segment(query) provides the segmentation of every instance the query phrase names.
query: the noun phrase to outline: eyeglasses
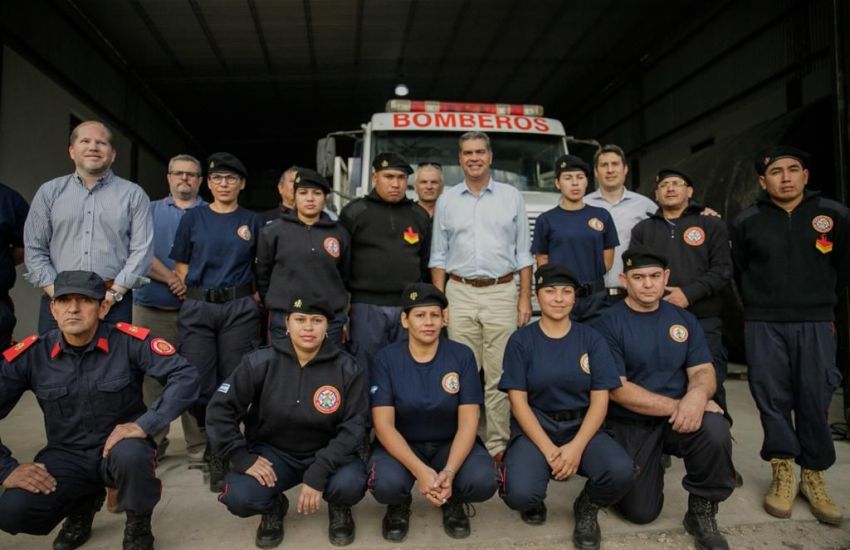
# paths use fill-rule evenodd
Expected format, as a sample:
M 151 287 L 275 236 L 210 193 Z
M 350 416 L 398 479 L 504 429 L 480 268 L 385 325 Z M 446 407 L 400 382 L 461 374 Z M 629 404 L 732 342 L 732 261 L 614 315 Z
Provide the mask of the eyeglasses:
M 676 180 L 665 180 L 657 184 L 657 189 L 665 189 L 670 188 L 679 189 L 688 186 L 687 182 L 678 179 Z
M 226 182 L 226 183 L 231 185 L 235 184 L 240 180 L 240 176 L 233 174 L 213 174 L 208 177 L 209 181 L 215 185 L 219 185 Z
M 201 176 L 201 174 L 196 172 L 182 171 L 169 171 L 168 174 L 179 178 L 185 177 L 190 178 L 197 178 Z

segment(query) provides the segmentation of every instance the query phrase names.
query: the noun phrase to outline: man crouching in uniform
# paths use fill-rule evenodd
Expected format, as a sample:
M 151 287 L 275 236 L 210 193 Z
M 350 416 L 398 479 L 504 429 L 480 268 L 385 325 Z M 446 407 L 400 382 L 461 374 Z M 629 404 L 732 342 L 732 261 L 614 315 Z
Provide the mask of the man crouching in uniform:
M 632 490 L 613 506 L 626 519 L 635 523 L 649 523 L 658 517 L 662 509 L 664 473 L 661 460 L 662 452 L 684 458 L 686 473 L 682 485 L 689 494 L 688 509 L 684 519 L 685 529 L 693 535 L 698 550 L 728 550 L 728 544 L 715 523 L 718 504 L 730 495 L 735 486 L 729 425 L 722 415 L 724 411 L 710 398 L 715 395 L 716 383 L 712 358 L 699 322 L 693 314 L 661 299 L 670 276 L 666 257 L 640 245 L 632 245 L 622 256 L 624 269 L 619 279 L 627 291 L 627 298 L 608 309 L 592 326 L 606 338 L 619 371 L 622 386 L 611 391 L 606 427 L 631 457 L 640 471 Z
M 150 516 L 161 495 L 161 483 L 155 476 L 157 450 L 151 438 L 198 399 L 197 373 L 166 339 L 148 337 L 148 329 L 124 323 L 111 324 L 99 321 L 110 307 L 103 299 L 106 290 L 104 280 L 88 271 L 67 271 L 57 274 L 50 309 L 59 327 L 40 336 L 31 336 L 4 352 L 0 367 L 0 419 L 5 418 L 26 390 L 33 391 L 44 414 L 48 445 L 30 463 L 18 464 L 8 449 L 0 443 L 0 479 L 6 491 L 0 498 L 0 529 L 13 534 L 48 535 L 61 520 L 66 519 L 53 544 L 54 550 L 71 550 L 84 544 L 89 538 L 94 516 L 104 502 L 105 487 L 116 488 L 118 501 L 127 514 L 123 543 L 124 550 L 153 549 Z M 161 397 L 148 408 L 143 403 L 142 385 L 145 374 L 165 385 Z

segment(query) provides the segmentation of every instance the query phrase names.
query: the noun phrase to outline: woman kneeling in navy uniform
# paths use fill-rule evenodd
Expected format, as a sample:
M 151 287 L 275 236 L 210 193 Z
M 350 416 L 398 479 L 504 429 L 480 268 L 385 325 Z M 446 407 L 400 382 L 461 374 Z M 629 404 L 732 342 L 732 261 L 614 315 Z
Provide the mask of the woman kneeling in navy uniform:
M 508 392 L 512 412 L 511 439 L 502 464 L 502 497 L 511 509 L 519 510 L 525 523 L 539 525 L 546 521 L 545 495 L 549 479 L 564 480 L 577 473 L 589 479 L 574 504 L 575 526 L 573 539 L 577 549 L 599 549 L 601 536 L 597 520 L 598 508 L 614 503 L 631 488 L 635 475 L 633 463 L 621 446 L 600 429 L 606 415 L 610 389 L 621 385 L 608 347 L 603 338 L 592 328 L 570 320 L 569 316 L 575 301 L 576 277 L 564 267 L 556 264 L 546 264 L 538 269 L 535 275 L 537 297 L 542 315 L 540 321 L 520 329 L 511 336 L 506 348 L 500 390 Z
M 369 486 L 377 501 L 388 506 L 382 525 L 383 538 L 392 541 L 402 541 L 408 533 L 412 486 L 415 482 L 420 493 L 431 503 L 442 507 L 444 530 L 452 538 L 465 538 L 471 533 L 465 504 L 488 500 L 498 488 L 496 471 L 491 457 L 476 436 L 483 394 L 473 353 L 467 346 L 440 337 L 448 303 L 445 295 L 431 284 L 415 283 L 404 289 L 401 323 L 409 334 L 409 340 L 390 344 L 376 355 L 371 378 L 372 418 L 377 437 L 369 464 Z
M 229 459 L 234 471 L 225 475 L 225 489 L 218 498 L 234 514 L 241 517 L 263 514 L 255 542 L 259 548 L 273 548 L 283 539 L 283 521 L 289 503 L 283 492 L 303 481 L 297 505 L 298 513 L 309 514 L 318 511 L 323 497 L 329 504 L 329 540 L 334 545 L 348 545 L 354 540 L 355 530 L 350 508 L 363 498 L 366 488 L 366 471 L 363 463 L 356 455 L 363 440 L 368 409 L 364 375 L 351 356 L 326 339 L 327 322 L 333 315 L 333 309 L 320 298 L 312 296 L 296 297 L 285 320 L 289 338 L 272 340 L 272 345 L 247 354 L 235 371 L 217 389 L 207 409 L 207 434 L 214 451 Z M 243 421 L 245 434 L 239 430 Z

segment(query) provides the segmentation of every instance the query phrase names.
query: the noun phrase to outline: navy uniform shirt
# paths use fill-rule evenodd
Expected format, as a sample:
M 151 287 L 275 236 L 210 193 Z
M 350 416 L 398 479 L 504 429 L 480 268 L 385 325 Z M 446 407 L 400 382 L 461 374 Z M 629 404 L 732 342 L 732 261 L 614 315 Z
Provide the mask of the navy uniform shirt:
M 683 397 L 687 390 L 688 380 L 686 369 L 712 362 L 712 356 L 706 343 L 701 325 L 692 313 L 661 300 L 658 310 L 651 312 L 637 312 L 628 307 L 625 301 L 621 301 L 607 310 L 604 314 L 593 322 L 593 326 L 607 340 L 620 376 L 652 392 L 676 399 Z M 609 406 L 608 417 L 646 419 L 646 416 L 634 413 L 612 402 Z
M 258 234 L 263 224 L 261 217 L 257 214 L 241 207 L 231 213 L 217 213 L 208 206 L 199 206 L 186 213 L 181 220 L 176 233 L 170 255 L 175 261 L 188 264 L 189 267 L 185 282 L 187 286 L 211 289 L 245 286 L 253 282 L 253 268 Z
M 255 463 L 257 455 L 250 453 L 256 443 L 265 443 L 301 459 L 313 456 L 314 460 L 304 473 L 303 482 L 317 490 L 323 490 L 332 474 L 351 459 L 362 444 L 368 411 L 364 373 L 351 356 L 326 339 L 314 358 L 302 367 L 298 360 L 290 339 L 273 340 L 272 346 L 260 348 L 246 355 L 238 367 L 219 387 L 209 402 L 206 415 L 207 435 L 214 451 L 228 458 L 238 472 L 243 472 Z M 244 423 L 244 435 L 239 427 Z
M 617 231 L 610 213 L 603 208 L 585 205 L 581 210 L 569 211 L 558 206 L 540 215 L 536 221 L 532 246 L 532 253 L 549 255 L 549 263 L 559 264 L 569 268 L 578 278 L 581 283 L 591 283 L 603 277 L 606 272 L 603 253 L 605 249 L 612 249 L 619 245 Z
M 91 343 L 83 348 L 76 348 L 67 344 L 57 328 L 39 337 L 31 336 L 4 352 L 0 368 L 0 419 L 7 416 L 25 391 L 32 390 L 44 414 L 48 447 L 100 453 L 107 438 L 117 424 L 135 422 L 149 435 L 157 433 L 195 402 L 198 396 L 197 371 L 164 339 L 150 337 L 148 329 L 122 323 L 116 325 L 101 323 Z M 143 404 L 142 383 L 145 376 L 153 377 L 165 387 L 160 397 L 148 408 Z M 0 443 L 0 480 L 4 479 L 18 464 Z
M 615 364 L 605 341 L 595 330 L 584 324 L 573 322 L 569 333 L 561 338 L 549 338 L 536 322 L 518 330 L 511 335 L 505 350 L 502 375 L 499 385 L 501 391 L 517 390 L 527 392 L 529 406 L 542 412 L 556 412 L 589 407 L 590 391 L 616 388 L 621 385 Z
M 418 363 L 410 353 L 407 341 L 396 342 L 384 348 L 376 355 L 371 374 L 371 407 L 390 406 L 395 408 L 395 427 L 408 442 L 431 442 L 451 440 L 456 436 L 458 421 L 458 406 L 470 404 L 483 404 L 483 393 L 473 352 L 465 345 L 441 337 L 435 357 L 427 363 Z

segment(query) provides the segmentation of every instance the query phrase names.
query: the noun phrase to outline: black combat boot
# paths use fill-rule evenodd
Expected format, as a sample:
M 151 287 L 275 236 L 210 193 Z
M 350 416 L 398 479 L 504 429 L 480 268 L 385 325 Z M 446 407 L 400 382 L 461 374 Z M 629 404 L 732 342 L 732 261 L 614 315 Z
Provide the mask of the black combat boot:
M 697 550 L 728 550 L 729 546 L 725 538 L 718 530 L 716 522 L 716 516 L 718 504 L 690 493 L 688 501 L 688 511 L 684 517 L 683 523 L 686 531 L 694 537 Z
M 220 493 L 224 490 L 225 485 L 224 478 L 227 472 L 225 461 L 222 457 L 214 454 L 210 454 L 208 463 L 209 473 L 209 487 L 211 492 Z
M 599 550 L 601 542 L 601 533 L 597 518 L 599 507 L 591 502 L 585 490 L 582 490 L 574 503 L 574 514 L 575 526 L 573 536 L 573 541 L 576 548 L 582 550 Z
M 60 531 L 53 542 L 53 550 L 73 550 L 83 545 L 90 537 L 93 520 L 96 513 L 102 507 L 106 493 L 102 491 L 94 495 L 80 500 L 77 507 L 65 520 Z
M 126 519 L 123 542 L 123 550 L 154 550 L 154 537 L 151 530 L 151 514 L 137 514 L 128 510 L 126 513 Z
M 337 504 L 329 504 L 329 521 L 328 534 L 330 543 L 335 546 L 343 546 L 351 544 L 354 540 L 355 536 L 355 525 L 351 511 L 351 507 Z
M 411 506 L 412 498 L 408 497 L 406 501 L 400 504 L 394 505 L 388 505 L 382 523 L 382 534 L 385 540 L 395 542 L 401 542 L 406 538 L 409 528 L 409 519 L 411 511 Z
M 468 516 L 465 509 L 465 504 L 459 501 L 454 497 L 450 497 L 446 503 L 442 506 L 443 514 L 443 524 L 444 530 L 448 536 L 457 539 L 467 538 L 470 534 L 470 524 Z
M 521 520 L 530 525 L 542 525 L 546 522 L 547 516 L 547 508 L 544 502 L 541 502 L 538 506 L 521 512 Z
M 261 522 L 256 531 L 255 543 L 258 548 L 273 548 L 278 546 L 283 540 L 284 534 L 283 520 L 288 510 L 289 503 L 287 497 L 281 493 L 275 499 L 271 508 L 265 513 L 262 516 Z

